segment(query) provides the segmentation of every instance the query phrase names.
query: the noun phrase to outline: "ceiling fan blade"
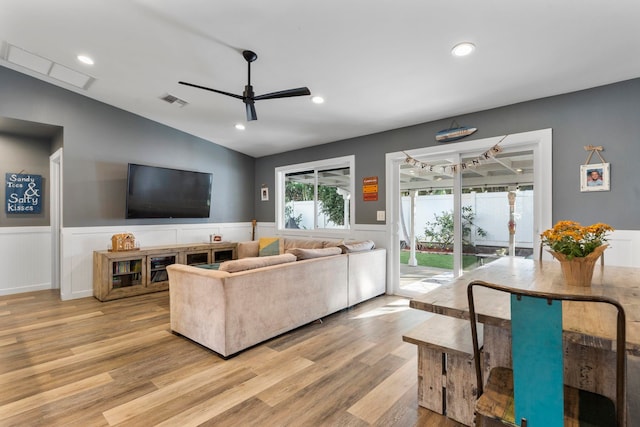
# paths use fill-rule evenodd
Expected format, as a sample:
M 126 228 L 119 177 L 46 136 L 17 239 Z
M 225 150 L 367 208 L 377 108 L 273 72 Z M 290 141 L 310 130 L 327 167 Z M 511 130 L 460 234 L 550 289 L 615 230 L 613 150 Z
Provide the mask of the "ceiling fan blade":
M 240 99 L 244 99 L 244 97 L 243 96 L 227 92 L 214 89 L 182 81 L 179 81 L 179 84 L 185 85 L 197 88 L 206 90 L 225 95 L 235 98 Z
M 301 96 L 307 96 L 311 94 L 309 89 L 306 87 L 297 88 L 268 93 L 262 95 L 256 96 L 252 99 L 257 100 L 272 99 L 281 98 Z
M 253 103 L 254 102 L 247 102 L 246 105 L 246 109 L 247 121 L 250 121 L 257 120 L 257 117 L 255 107 Z
M 312 95 L 310 91 L 307 87 L 302 87 L 278 91 L 256 96 L 254 95 L 253 88 L 251 84 L 251 63 L 257 59 L 257 55 L 253 51 L 245 50 L 243 56 L 247 62 L 248 71 L 247 80 L 243 94 L 239 95 L 211 88 L 182 81 L 179 81 L 179 84 L 185 85 L 221 94 L 235 98 L 240 99 L 244 102 L 246 111 L 247 121 L 252 121 L 257 120 L 257 116 L 254 103 L 257 100 L 273 99 L 282 98 L 304 96 Z

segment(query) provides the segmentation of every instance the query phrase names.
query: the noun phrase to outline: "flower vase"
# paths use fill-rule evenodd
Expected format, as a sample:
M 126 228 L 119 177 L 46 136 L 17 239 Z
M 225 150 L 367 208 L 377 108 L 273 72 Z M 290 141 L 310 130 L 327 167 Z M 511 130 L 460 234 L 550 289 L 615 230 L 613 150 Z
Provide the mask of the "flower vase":
M 602 245 L 595 248 L 593 252 L 584 257 L 574 257 L 568 260 L 566 255 L 552 251 L 548 251 L 560 262 L 564 279 L 567 285 L 574 286 L 591 286 L 594 267 L 597 260 L 601 256 L 608 245 Z

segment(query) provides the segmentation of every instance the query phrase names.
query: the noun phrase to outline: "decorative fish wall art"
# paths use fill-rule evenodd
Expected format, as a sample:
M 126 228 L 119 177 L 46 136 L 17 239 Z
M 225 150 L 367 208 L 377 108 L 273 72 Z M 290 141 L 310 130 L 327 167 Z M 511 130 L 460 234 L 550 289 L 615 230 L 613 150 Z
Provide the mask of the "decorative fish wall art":
M 461 139 L 470 135 L 476 132 L 478 128 L 466 126 L 459 126 L 457 122 L 454 120 L 449 128 L 441 130 L 437 132 L 435 138 L 437 142 L 444 143 L 454 141 Z

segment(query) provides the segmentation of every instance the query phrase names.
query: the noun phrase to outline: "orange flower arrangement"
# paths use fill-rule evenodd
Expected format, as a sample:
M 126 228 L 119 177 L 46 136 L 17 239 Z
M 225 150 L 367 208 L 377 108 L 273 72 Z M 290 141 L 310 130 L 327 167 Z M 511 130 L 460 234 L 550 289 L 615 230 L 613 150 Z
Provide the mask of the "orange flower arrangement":
M 569 261 L 575 257 L 584 257 L 595 251 L 599 247 L 603 245 L 606 241 L 606 233 L 615 230 L 610 226 L 603 223 L 598 223 L 583 227 L 580 223 L 572 221 L 560 221 L 555 224 L 553 228 L 545 231 L 540 236 L 543 244 L 547 246 L 554 252 L 564 254 Z

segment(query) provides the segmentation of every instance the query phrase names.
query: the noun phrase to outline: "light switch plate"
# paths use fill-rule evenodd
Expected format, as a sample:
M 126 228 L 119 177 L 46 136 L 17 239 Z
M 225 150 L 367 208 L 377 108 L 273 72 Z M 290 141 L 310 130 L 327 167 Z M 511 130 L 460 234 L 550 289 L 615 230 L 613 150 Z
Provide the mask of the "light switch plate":
M 385 211 L 377 211 L 377 221 L 385 221 Z

